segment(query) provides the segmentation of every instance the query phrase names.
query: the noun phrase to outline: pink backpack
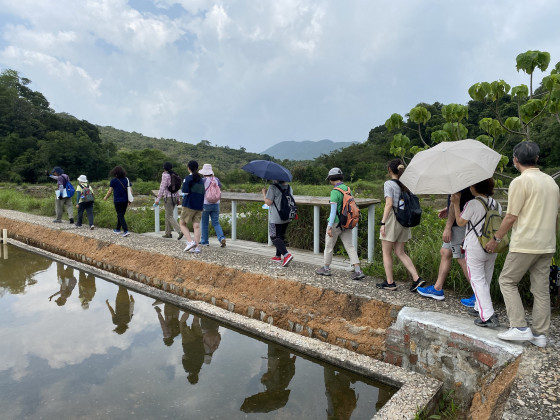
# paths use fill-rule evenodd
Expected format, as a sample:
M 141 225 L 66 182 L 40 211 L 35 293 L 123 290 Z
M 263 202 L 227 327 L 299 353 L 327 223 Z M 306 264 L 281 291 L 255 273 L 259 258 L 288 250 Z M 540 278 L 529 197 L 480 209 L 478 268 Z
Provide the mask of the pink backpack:
M 221 190 L 215 177 L 212 176 L 209 180 L 209 184 L 205 191 L 205 198 L 207 202 L 213 204 L 219 202 L 221 198 Z

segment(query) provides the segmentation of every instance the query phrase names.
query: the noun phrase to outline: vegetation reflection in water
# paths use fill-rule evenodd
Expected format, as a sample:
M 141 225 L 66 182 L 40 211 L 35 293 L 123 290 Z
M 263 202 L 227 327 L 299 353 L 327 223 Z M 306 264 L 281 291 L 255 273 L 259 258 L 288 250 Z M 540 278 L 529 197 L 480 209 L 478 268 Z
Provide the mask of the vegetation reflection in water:
M 370 418 L 388 400 L 395 390 L 350 373 L 305 358 L 277 345 L 260 341 L 225 328 L 213 320 L 183 311 L 173 305 L 157 301 L 73 268 L 9 245 L 3 251 L 0 263 L 0 401 L 3 419 L 38 418 L 167 418 L 304 418 L 353 419 Z

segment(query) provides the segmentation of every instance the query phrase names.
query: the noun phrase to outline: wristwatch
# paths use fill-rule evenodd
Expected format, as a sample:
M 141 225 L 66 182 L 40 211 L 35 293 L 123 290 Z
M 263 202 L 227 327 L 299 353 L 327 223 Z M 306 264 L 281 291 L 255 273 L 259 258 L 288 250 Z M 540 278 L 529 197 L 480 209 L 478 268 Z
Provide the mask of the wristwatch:
M 380 222 L 379 224 L 380 226 L 384 226 L 385 224 L 385 222 Z
M 493 236 L 493 240 L 494 239 L 496 243 L 500 243 L 502 239 L 500 237 L 500 239 L 495 236 Z

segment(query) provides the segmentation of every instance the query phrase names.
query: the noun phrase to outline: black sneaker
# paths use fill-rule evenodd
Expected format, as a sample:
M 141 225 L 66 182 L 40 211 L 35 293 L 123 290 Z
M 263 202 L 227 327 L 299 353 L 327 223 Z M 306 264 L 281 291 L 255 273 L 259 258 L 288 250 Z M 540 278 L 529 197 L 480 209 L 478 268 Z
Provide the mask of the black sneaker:
M 422 286 L 427 282 L 420 277 L 417 280 L 412 282 L 410 289 L 411 292 L 415 292 L 417 288 Z
M 377 282 L 376 287 L 380 289 L 393 290 L 393 291 L 397 289 L 397 286 L 395 282 L 394 282 L 390 284 L 386 281 L 382 282 L 384 283 L 378 283 Z
M 500 323 L 498 318 L 496 314 L 493 314 L 490 318 L 485 321 L 483 321 L 479 318 L 475 319 L 474 321 L 475 325 L 482 327 L 491 328 L 496 328 L 500 327 Z
M 472 308 L 468 308 L 467 310 L 467 314 L 476 318 L 480 317 L 479 316 L 479 312 L 476 309 Z
M 69 221 L 70 224 L 74 224 L 74 219 L 72 218 L 70 218 Z
M 184 234 L 181 232 L 180 232 L 178 237 L 177 240 L 181 240 L 183 238 Z

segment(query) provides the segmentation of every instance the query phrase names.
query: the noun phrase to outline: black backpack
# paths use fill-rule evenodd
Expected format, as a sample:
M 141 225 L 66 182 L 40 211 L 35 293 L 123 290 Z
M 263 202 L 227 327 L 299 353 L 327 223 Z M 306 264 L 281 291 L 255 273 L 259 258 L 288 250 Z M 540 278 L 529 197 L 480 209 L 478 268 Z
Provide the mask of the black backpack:
M 170 184 L 167 188 L 169 192 L 173 194 L 180 190 L 182 183 L 182 179 L 179 175 L 174 172 L 170 172 L 171 177 Z
M 397 203 L 396 210 L 393 202 L 393 208 L 398 222 L 405 227 L 413 227 L 419 225 L 421 220 L 422 211 L 418 197 L 409 191 L 404 191 L 399 181 L 393 179 L 401 188 L 401 193 L 399 199 L 399 203 Z
M 277 210 L 281 220 L 294 220 L 297 216 L 297 208 L 294 197 L 290 192 L 290 188 L 282 189 L 279 184 L 272 184 L 281 191 L 282 196 L 280 204 L 280 208 L 277 207 L 275 202 L 273 200 L 273 203 Z

